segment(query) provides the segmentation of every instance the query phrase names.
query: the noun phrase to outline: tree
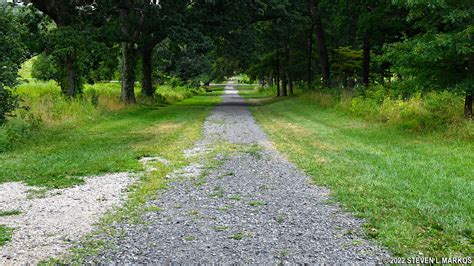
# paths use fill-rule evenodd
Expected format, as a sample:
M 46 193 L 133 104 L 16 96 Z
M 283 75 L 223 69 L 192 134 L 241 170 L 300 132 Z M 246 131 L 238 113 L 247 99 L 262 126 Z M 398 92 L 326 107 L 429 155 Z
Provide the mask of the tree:
M 59 76 L 58 81 L 64 94 L 71 97 L 75 96 L 80 93 L 82 88 L 81 73 L 81 62 L 78 62 L 84 52 L 84 46 L 88 44 L 89 36 L 85 29 L 86 24 L 83 17 L 93 10 L 95 1 L 91 1 L 85 0 L 81 1 L 69 0 L 65 1 L 47 0 L 43 1 L 35 0 L 31 0 L 32 4 L 39 10 L 52 19 L 56 26 L 48 32 L 48 37 L 49 42 L 46 51 L 55 57 L 57 61 Z
M 330 70 L 329 55 L 326 40 L 326 34 L 322 23 L 321 12 L 318 1 L 313 0 L 309 0 L 310 4 L 311 15 L 312 25 L 316 37 L 316 41 L 318 49 L 319 55 L 319 60 L 322 73 L 323 82 L 323 86 L 327 87 L 331 86 Z
M 420 32 L 412 37 L 390 45 L 386 49 L 386 59 L 392 63 L 392 70 L 400 74 L 406 80 L 414 81 L 421 90 L 437 89 L 442 90 L 448 90 L 465 93 L 464 116 L 473 118 L 472 106 L 474 91 L 474 7 L 471 1 L 466 0 L 460 1 L 443 1 L 425 0 L 423 1 L 394 1 L 399 5 L 409 9 L 407 20 Z
M 7 117 L 18 105 L 18 98 L 14 96 L 8 87 L 14 86 L 17 82 L 17 74 L 21 64 L 27 58 L 27 49 L 23 42 L 24 30 L 19 22 L 17 17 L 13 14 L 13 9 L 9 6 L 0 4 L 0 125 L 4 124 Z

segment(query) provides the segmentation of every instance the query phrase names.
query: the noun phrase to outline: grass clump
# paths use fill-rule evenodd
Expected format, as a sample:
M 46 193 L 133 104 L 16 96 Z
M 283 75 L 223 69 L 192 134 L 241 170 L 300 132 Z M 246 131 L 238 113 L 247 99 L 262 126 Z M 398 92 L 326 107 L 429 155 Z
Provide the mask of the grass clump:
M 230 195 L 228 198 L 228 199 L 236 201 L 240 201 L 242 197 L 241 195 L 237 194 L 232 194 L 234 195 Z
M 238 240 L 242 240 L 244 238 L 245 234 L 241 232 L 239 232 L 234 234 L 230 236 L 229 235 L 229 239 Z
M 13 232 L 13 229 L 5 227 L 4 225 L 0 225 L 0 247 L 4 245 L 9 241 L 11 240 L 11 236 Z
M 183 237 L 183 240 L 187 241 L 191 241 L 195 240 L 195 237 L 193 236 L 187 236 Z
M 398 256 L 423 255 L 436 257 L 465 256 L 472 254 L 474 240 L 473 229 L 474 206 L 472 181 L 474 165 L 474 142 L 460 138 L 449 138 L 442 132 L 433 132 L 422 134 L 416 134 L 402 130 L 396 130 L 383 124 L 355 118 L 341 110 L 318 106 L 305 95 L 269 105 L 252 107 L 253 113 L 278 149 L 284 153 L 295 163 L 312 176 L 315 183 L 329 187 L 332 191 L 332 195 L 348 209 L 358 216 L 366 219 L 366 231 L 370 237 L 376 239 L 385 245 Z
M 7 211 L 0 211 L 0 217 L 11 216 L 17 215 L 21 214 L 21 211 L 17 210 L 11 210 Z
M 226 231 L 230 228 L 227 226 L 214 226 L 214 230 L 218 232 L 225 231 Z
M 248 203 L 249 206 L 256 207 L 264 206 L 266 203 L 264 201 L 260 201 L 258 200 L 256 201 L 252 201 Z

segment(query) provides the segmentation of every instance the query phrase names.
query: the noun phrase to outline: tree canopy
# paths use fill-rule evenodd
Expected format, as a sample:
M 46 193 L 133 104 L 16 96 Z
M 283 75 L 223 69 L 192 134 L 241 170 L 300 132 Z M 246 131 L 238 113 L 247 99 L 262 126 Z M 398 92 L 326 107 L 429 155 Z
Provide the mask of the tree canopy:
M 122 82 L 122 101 L 135 104 L 135 83 L 140 80 L 143 97 L 154 97 L 154 83 L 174 78 L 190 84 L 207 83 L 240 73 L 244 73 L 267 84 L 276 84 L 276 95 L 286 96 L 293 93 L 294 84 L 303 84 L 310 90 L 320 87 L 364 90 L 368 86 L 390 82 L 409 83 L 412 91 L 448 90 L 466 95 L 466 116 L 472 116 L 474 8 L 471 1 L 425 0 L 414 1 L 362 0 L 355 1 L 341 0 L 243 0 L 235 1 L 213 0 L 143 1 L 129 0 L 39 1 L 33 0 L 26 8 L 38 10 L 30 14 L 29 22 L 18 25 L 18 13 L 11 7 L 2 7 L 2 31 L 6 32 L 2 40 L 2 66 L 6 67 L 1 76 L 3 85 L 13 85 L 19 63 L 36 54 L 43 54 L 36 65 L 49 75 L 37 70 L 38 76 L 57 80 L 65 94 L 72 97 L 81 93 L 82 83 L 114 78 L 118 72 Z M 14 40 L 29 34 L 28 41 L 18 42 Z M 44 67 L 45 62 L 51 62 L 51 67 Z

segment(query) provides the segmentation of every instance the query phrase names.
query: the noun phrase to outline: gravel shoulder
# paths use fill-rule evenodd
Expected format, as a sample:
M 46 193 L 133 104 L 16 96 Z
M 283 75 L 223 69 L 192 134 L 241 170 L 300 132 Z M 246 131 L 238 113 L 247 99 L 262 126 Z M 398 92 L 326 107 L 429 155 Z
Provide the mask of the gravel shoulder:
M 125 200 L 126 189 L 134 180 L 133 176 L 127 172 L 93 177 L 85 177 L 85 184 L 66 189 L 59 189 L 49 190 L 36 187 L 31 187 L 16 182 L 0 184 L 0 211 L 19 211 L 19 215 L 5 216 L 0 216 L 0 224 L 14 229 L 12 240 L 0 249 L 0 265 L 15 265 L 36 264 L 42 260 L 63 255 L 70 248 L 84 236 L 94 231 L 94 226 L 105 213 Z
M 310 178 L 299 170 L 277 151 L 273 147 L 246 107 L 245 102 L 229 84 L 222 98 L 222 102 L 207 119 L 204 126 L 203 139 L 186 153 L 188 157 L 197 158 L 197 162 L 168 176 L 171 180 L 168 189 L 158 195 L 156 200 L 147 203 L 153 211 L 145 212 L 141 224 L 123 222 L 112 225 L 119 233 L 105 238 L 111 247 L 86 260 L 93 263 L 139 264 L 150 263 L 319 263 L 378 263 L 390 256 L 385 250 L 364 239 L 361 229 L 362 221 L 342 211 L 338 205 L 329 201 L 330 192 L 326 189 L 311 184 Z M 233 152 L 221 153 L 210 161 L 204 159 L 216 149 L 216 145 L 233 147 Z

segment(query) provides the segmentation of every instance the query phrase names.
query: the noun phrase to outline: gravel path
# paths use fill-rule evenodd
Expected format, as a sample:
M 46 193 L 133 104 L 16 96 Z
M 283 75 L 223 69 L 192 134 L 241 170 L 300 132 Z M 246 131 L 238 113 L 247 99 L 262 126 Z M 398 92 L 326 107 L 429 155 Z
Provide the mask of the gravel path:
M 388 257 L 386 252 L 361 237 L 361 221 L 341 211 L 337 205 L 328 202 L 329 190 L 310 184 L 310 179 L 274 149 L 245 106 L 245 102 L 229 84 L 223 97 L 223 101 L 206 120 L 204 128 L 204 139 L 188 152 L 189 156 L 198 156 L 208 151 L 216 141 L 227 141 L 234 144 L 254 145 L 245 152 L 236 153 L 225 159 L 220 166 L 199 179 L 195 177 L 203 173 L 203 165 L 193 165 L 174 175 L 169 189 L 160 194 L 157 200 L 147 203 L 160 209 L 143 215 L 144 224 L 121 223 L 114 226 L 122 233 L 108 239 L 115 246 L 90 259 L 91 262 L 102 263 L 216 263 L 341 263 L 346 262 L 377 263 Z
M 94 231 L 94 226 L 105 213 L 121 203 L 125 199 L 126 189 L 134 180 L 133 176 L 127 172 L 93 177 L 85 177 L 85 184 L 65 189 L 57 189 L 49 190 L 28 186 L 16 182 L 0 184 L 0 211 L 21 211 L 18 215 L 0 217 L 0 224 L 5 225 L 10 228 L 14 228 L 13 239 L 0 249 L 0 265 L 14 265 L 35 264 L 42 260 L 62 255 L 84 236 Z

